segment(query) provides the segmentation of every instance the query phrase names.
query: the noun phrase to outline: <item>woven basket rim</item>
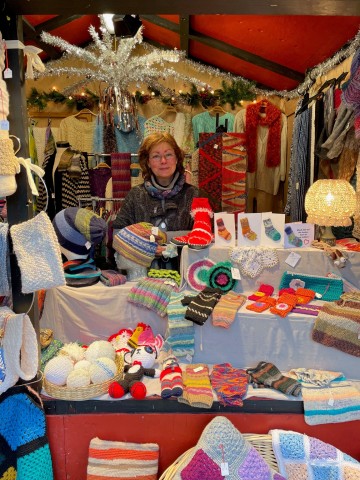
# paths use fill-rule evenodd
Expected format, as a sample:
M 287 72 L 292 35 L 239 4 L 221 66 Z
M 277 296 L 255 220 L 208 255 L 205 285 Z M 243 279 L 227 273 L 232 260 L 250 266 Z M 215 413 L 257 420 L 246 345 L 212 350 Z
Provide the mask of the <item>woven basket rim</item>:
M 272 448 L 272 438 L 271 434 L 263 434 L 243 433 L 243 437 L 255 448 L 272 470 L 279 472 L 278 466 L 274 452 Z M 159 478 L 159 480 L 172 480 L 174 476 L 186 463 L 192 455 L 192 454 L 197 447 L 195 446 L 186 451 L 175 460 L 163 473 Z
M 48 381 L 44 375 L 43 382 L 43 387 L 48 395 L 57 399 L 78 401 L 94 398 L 107 393 L 111 383 L 122 380 L 124 365 L 124 360 L 122 355 L 118 355 L 116 360 L 117 372 L 114 377 L 104 382 L 96 384 L 92 384 L 82 387 L 69 387 L 56 385 Z

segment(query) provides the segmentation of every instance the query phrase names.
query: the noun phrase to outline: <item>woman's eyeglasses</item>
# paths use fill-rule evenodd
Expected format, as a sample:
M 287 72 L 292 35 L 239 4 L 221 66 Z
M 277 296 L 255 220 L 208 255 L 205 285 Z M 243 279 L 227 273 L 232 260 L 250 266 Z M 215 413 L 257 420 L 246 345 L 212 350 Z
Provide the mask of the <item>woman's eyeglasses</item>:
M 154 162 L 160 163 L 163 157 L 166 161 L 171 161 L 175 159 L 176 157 L 174 153 L 169 153 L 171 152 L 164 154 L 166 155 L 155 154 L 149 157 L 149 161 L 150 160 Z

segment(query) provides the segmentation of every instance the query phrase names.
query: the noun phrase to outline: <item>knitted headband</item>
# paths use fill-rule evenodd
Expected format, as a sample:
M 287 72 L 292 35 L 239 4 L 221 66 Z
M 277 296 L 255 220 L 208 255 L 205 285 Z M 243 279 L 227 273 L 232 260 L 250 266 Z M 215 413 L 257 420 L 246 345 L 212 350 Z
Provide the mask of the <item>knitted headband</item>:
M 208 270 L 216 264 L 210 259 L 203 259 L 195 262 L 190 265 L 187 272 L 187 282 L 191 288 L 195 290 L 200 291 L 204 289 L 206 285 L 207 275 Z
M 10 230 L 13 246 L 21 272 L 22 293 L 29 293 L 44 289 L 50 289 L 54 287 L 61 286 L 65 284 L 64 274 L 62 264 L 61 253 L 55 231 L 48 216 L 44 211 L 33 218 L 27 221 L 17 225 L 13 225 Z
M 236 284 L 236 280 L 232 278 L 231 270 L 232 266 L 230 262 L 218 262 L 212 267 L 207 271 L 207 286 L 214 288 L 219 288 L 224 292 L 228 292 L 234 288 Z
M 130 225 L 122 229 L 114 236 L 113 243 L 114 249 L 122 256 L 144 267 L 149 267 L 153 259 L 154 259 L 158 244 L 166 242 L 166 235 L 161 232 L 160 235 L 153 235 L 152 232 L 153 225 L 146 222 L 141 222 L 136 224 Z

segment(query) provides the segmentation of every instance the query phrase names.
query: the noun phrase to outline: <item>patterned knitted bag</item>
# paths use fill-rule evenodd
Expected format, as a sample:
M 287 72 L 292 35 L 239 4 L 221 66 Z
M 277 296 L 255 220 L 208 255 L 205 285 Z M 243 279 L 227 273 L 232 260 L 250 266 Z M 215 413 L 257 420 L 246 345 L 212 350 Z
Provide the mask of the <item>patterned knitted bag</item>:
M 156 480 L 158 471 L 159 447 L 156 443 L 130 443 L 126 442 L 102 440 L 96 437 L 90 441 L 87 471 L 87 480 L 105 480 L 110 478 L 113 480 L 121 480 L 135 478 L 150 480 Z

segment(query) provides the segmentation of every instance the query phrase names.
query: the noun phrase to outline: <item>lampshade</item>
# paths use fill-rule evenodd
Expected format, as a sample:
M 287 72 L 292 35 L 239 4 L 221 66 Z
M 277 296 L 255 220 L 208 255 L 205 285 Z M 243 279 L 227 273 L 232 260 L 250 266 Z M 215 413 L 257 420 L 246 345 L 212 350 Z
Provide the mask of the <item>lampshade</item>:
M 307 191 L 305 199 L 305 209 L 308 216 L 307 222 L 316 224 L 322 226 L 351 226 L 351 217 L 354 214 L 356 205 L 356 196 L 354 188 L 346 180 L 338 179 L 323 179 L 315 182 Z

